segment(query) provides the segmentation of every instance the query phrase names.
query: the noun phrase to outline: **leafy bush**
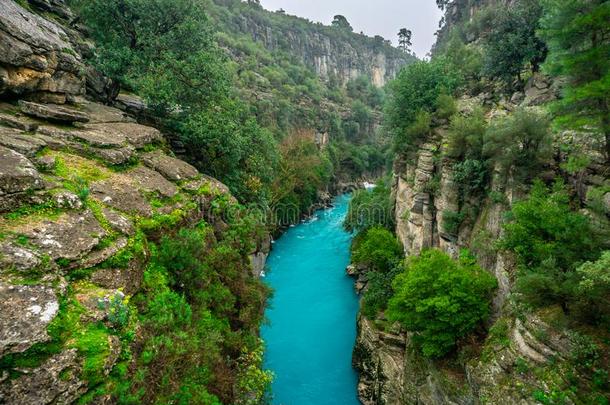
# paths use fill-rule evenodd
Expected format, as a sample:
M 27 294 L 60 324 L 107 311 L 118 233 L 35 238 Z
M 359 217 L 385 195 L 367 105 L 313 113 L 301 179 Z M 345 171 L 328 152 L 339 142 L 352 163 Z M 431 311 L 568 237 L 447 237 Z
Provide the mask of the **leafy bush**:
M 402 257 L 403 251 L 402 247 L 392 232 L 380 227 L 372 227 L 364 232 L 354 244 L 352 251 L 352 261 L 357 264 L 362 264 L 366 265 L 373 271 L 385 273 L 392 269 L 398 260 Z
M 389 301 L 393 295 L 392 282 L 403 269 L 401 264 L 396 264 L 391 270 L 384 272 L 371 271 L 367 272 L 367 286 L 363 297 L 362 310 L 364 315 L 370 319 L 374 319 L 380 311 L 386 310 Z M 397 256 L 396 261 L 398 263 L 399 258 Z
M 394 137 L 394 150 L 398 153 L 404 153 L 415 149 L 418 145 L 429 137 L 431 131 L 432 119 L 431 114 L 425 111 L 421 111 L 416 114 L 414 122 L 405 129 L 403 133 Z
M 362 231 L 374 227 L 383 227 L 390 230 L 394 225 L 393 208 L 390 196 L 391 190 L 390 186 L 381 181 L 371 190 L 357 190 L 352 197 L 344 223 L 344 227 L 349 231 Z
M 484 145 L 484 136 L 487 125 L 484 112 L 481 108 L 477 108 L 470 115 L 455 114 L 451 119 L 448 132 L 448 142 L 446 154 L 450 157 L 456 159 L 481 159 Z
M 444 231 L 447 233 L 453 235 L 457 235 L 460 227 L 465 217 L 465 213 L 456 212 L 448 210 L 444 210 L 442 215 Z
M 583 302 L 588 314 L 594 321 L 610 324 L 610 251 L 605 251 L 597 261 L 593 262 L 587 262 L 578 267 L 576 271 L 579 281 L 576 291 L 577 298 Z
M 480 196 L 485 190 L 489 181 L 489 177 L 490 175 L 488 165 L 484 162 L 480 160 L 467 159 L 454 165 L 453 170 L 453 180 L 458 186 L 460 201 L 463 202 L 472 197 Z
M 516 181 L 525 182 L 534 178 L 536 174 L 540 172 L 544 165 L 549 159 L 552 154 L 549 121 L 547 117 L 530 110 L 520 109 L 507 117 L 497 120 L 486 130 L 483 150 L 483 154 L 493 163 L 499 163 L 504 172 L 512 171 Z
M 576 267 L 584 261 L 597 259 L 600 251 L 599 243 L 592 229 L 587 216 L 571 210 L 569 197 L 564 185 L 560 182 L 556 183 L 550 192 L 542 182 L 536 181 L 528 198 L 513 204 L 508 223 L 504 224 L 505 234 L 500 243 L 501 248 L 514 252 L 520 270 L 516 285 L 518 291 L 528 303 L 535 305 L 558 303 L 567 311 L 569 303 L 573 301 L 574 290 L 578 283 Z
M 445 60 L 441 58 L 436 58 L 431 62 L 420 61 L 409 65 L 402 69 L 395 80 L 389 84 L 389 92 L 385 107 L 385 113 L 386 125 L 396 139 L 404 136 L 409 127 L 413 125 L 421 112 L 432 113 L 438 108 L 439 95 L 444 94 L 451 95 L 458 86 L 458 78 L 456 73 L 451 70 Z M 407 144 L 413 143 L 407 140 Z
M 393 283 L 394 295 L 389 301 L 387 314 L 390 320 L 400 322 L 407 330 L 415 332 L 414 339 L 419 344 L 425 356 L 435 358 L 442 357 L 454 348 L 458 341 L 470 333 L 484 320 L 489 316 L 491 292 L 497 287 L 497 282 L 492 276 L 477 265 L 474 259 L 464 252 L 458 261 L 454 261 L 446 254 L 437 250 L 424 250 L 420 256 L 409 259 L 403 272 L 397 276 Z

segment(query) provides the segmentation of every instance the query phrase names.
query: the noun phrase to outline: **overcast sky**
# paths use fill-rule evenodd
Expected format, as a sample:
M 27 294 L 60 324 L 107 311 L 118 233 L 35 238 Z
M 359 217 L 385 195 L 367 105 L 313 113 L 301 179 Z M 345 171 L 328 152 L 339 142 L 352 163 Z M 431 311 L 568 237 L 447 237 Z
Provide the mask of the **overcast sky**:
M 369 36 L 380 35 L 396 44 L 398 30 L 403 27 L 413 30 L 413 49 L 419 57 L 424 57 L 429 51 L 435 39 L 434 34 L 438 28 L 438 23 L 441 17 L 441 11 L 437 8 L 435 0 L 261 0 L 261 4 L 267 9 L 274 11 L 282 8 L 289 14 L 296 15 L 329 25 L 334 15 L 340 14 L 346 17 L 356 32 L 362 31 Z

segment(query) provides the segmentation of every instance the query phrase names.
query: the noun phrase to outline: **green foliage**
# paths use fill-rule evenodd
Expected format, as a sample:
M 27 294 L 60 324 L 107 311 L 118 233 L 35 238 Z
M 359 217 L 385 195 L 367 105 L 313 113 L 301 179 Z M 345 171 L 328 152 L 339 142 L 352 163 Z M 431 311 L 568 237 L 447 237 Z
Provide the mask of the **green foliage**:
M 482 156 L 484 144 L 484 137 L 487 125 L 484 112 L 481 108 L 477 108 L 472 113 L 467 115 L 457 114 L 451 117 L 448 133 L 448 142 L 446 154 L 450 157 L 456 159 L 467 159 L 480 160 Z
M 557 121 L 560 125 L 589 132 L 600 133 L 604 139 L 606 157 L 610 160 L 610 59 L 608 55 L 610 44 L 609 34 L 610 4 L 603 0 L 542 0 L 544 15 L 541 21 L 541 35 L 547 42 L 549 49 L 549 57 L 544 69 L 557 76 L 568 79 L 563 89 L 562 99 L 555 104 L 554 109 L 558 116 Z
M 150 262 L 144 274 L 143 291 L 132 299 L 140 309 L 140 320 L 144 328 L 144 340 L 136 362 L 143 379 L 135 379 L 129 393 L 143 392 L 139 400 L 144 402 L 213 403 L 244 403 L 251 398 L 260 399 L 269 379 L 259 380 L 255 387 L 249 379 L 252 375 L 267 376 L 260 368 L 262 363 L 254 361 L 260 350 L 260 344 L 256 334 L 261 321 L 267 290 L 259 281 L 250 276 L 248 254 L 252 252 L 255 222 L 238 211 L 221 236 L 215 234 L 212 228 L 203 223 L 192 229 L 183 228 L 173 235 L 166 235 L 152 251 Z M 218 204 L 218 214 L 231 207 Z M 237 360 L 240 356 L 251 359 L 248 364 Z
M 409 129 L 418 119 L 422 112 L 433 113 L 438 107 L 439 95 L 444 94 L 451 95 L 458 86 L 458 76 L 449 68 L 449 64 L 443 59 L 437 58 L 430 62 L 420 61 L 409 65 L 401 70 L 396 78 L 389 86 L 389 92 L 385 107 L 385 113 L 386 125 L 395 137 L 400 139 L 405 136 Z M 418 139 L 398 142 L 410 145 Z
M 567 309 L 574 297 L 574 291 L 578 283 L 576 267 L 584 261 L 597 259 L 600 249 L 599 242 L 592 230 L 588 218 L 582 214 L 571 210 L 568 195 L 563 184 L 558 181 L 550 192 L 541 182 L 536 181 L 528 198 L 513 204 L 508 223 L 504 224 L 505 234 L 500 244 L 502 248 L 515 253 L 520 271 L 516 285 L 519 292 L 528 303 L 535 305 L 558 303 Z
M 456 212 L 448 210 L 444 210 L 442 215 L 443 225 L 443 231 L 451 235 L 457 235 L 460 227 L 465 218 L 465 214 L 460 212 Z
M 397 264 L 387 272 L 369 271 L 367 273 L 367 286 L 362 301 L 362 313 L 370 319 L 374 319 L 379 313 L 387 308 L 388 302 L 391 298 L 393 294 L 392 283 L 396 276 L 402 272 L 403 268 L 401 264 Z M 396 263 L 398 263 L 399 257 L 396 257 Z
M 390 320 L 400 322 L 407 330 L 415 332 L 414 339 L 419 344 L 425 356 L 435 358 L 442 357 L 454 348 L 458 341 L 470 333 L 489 316 L 491 294 L 497 284 L 493 277 L 477 265 L 475 259 L 463 252 L 458 262 L 439 250 L 424 250 L 420 256 L 409 259 L 403 272 L 397 276 L 393 284 L 395 293 L 389 302 L 387 314 Z
M 390 196 L 391 190 L 390 186 L 381 181 L 371 190 L 359 190 L 355 191 L 349 205 L 348 211 L 344 223 L 344 227 L 349 231 L 363 231 L 375 226 L 384 227 L 387 229 L 392 229 L 394 225 L 393 212 L 393 206 Z
M 493 163 L 499 163 L 505 174 L 511 171 L 516 181 L 521 182 L 527 182 L 536 176 L 550 157 L 552 152 L 549 125 L 549 120 L 545 116 L 529 110 L 519 109 L 506 117 L 497 120 L 486 130 L 483 151 L 483 155 Z
M 483 54 L 479 46 L 475 44 L 465 44 L 460 37 L 457 30 L 452 30 L 448 41 L 442 51 L 442 53 L 454 70 L 458 72 L 461 77 L 468 83 L 468 87 L 476 87 L 480 78 L 483 65 Z
M 362 264 L 377 272 L 386 273 L 394 267 L 398 259 L 402 257 L 403 251 L 402 246 L 392 232 L 380 227 L 372 227 L 363 233 L 354 244 L 352 251 L 352 261 L 357 264 Z
M 431 132 L 432 119 L 431 114 L 425 111 L 419 111 L 416 115 L 413 123 L 405 129 L 403 133 L 394 137 L 394 150 L 398 153 L 403 153 L 415 150 L 417 146 L 428 138 Z
M 457 113 L 457 104 L 454 98 L 446 94 L 440 94 L 437 99 L 436 104 L 436 110 L 435 117 L 442 119 L 447 119 Z
M 584 263 L 576 269 L 577 276 L 580 280 L 576 289 L 576 296 L 583 302 L 588 314 L 593 317 L 594 321 L 610 324 L 610 251 L 605 251 L 597 261 Z
M 546 46 L 536 35 L 536 31 L 539 27 L 539 21 L 542 14 L 542 8 L 537 0 L 521 0 L 510 5 L 496 6 L 493 21 L 484 35 L 484 60 L 483 73 L 487 76 L 493 78 L 500 78 L 510 86 L 515 77 L 519 78 L 526 64 L 530 64 L 533 71 L 537 71 L 539 66 L 544 60 L 546 56 Z

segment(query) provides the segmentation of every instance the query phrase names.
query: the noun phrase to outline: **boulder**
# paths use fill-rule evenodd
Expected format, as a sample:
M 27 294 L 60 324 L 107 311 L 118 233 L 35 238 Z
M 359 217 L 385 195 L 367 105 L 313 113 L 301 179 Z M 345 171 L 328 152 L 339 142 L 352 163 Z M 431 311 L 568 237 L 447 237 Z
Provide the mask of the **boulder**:
M 13 128 L 19 129 L 25 131 L 34 131 L 38 128 L 39 124 L 36 120 L 25 116 L 15 114 L 5 113 L 0 113 L 0 124 Z
M 52 288 L 44 286 L 10 285 L 0 282 L 0 357 L 10 353 L 18 353 L 26 350 L 36 343 L 48 341 L 47 327 L 57 314 L 59 310 L 59 301 Z
M 7 271 L 18 271 L 23 272 L 35 269 L 40 267 L 42 263 L 42 259 L 39 254 L 26 247 L 18 245 L 9 241 L 0 242 L 0 273 Z
M 120 93 L 116 98 L 115 103 L 116 106 L 130 114 L 137 115 L 142 113 L 146 110 L 146 105 L 142 99 L 136 95 L 124 93 Z
M 156 192 L 161 196 L 167 198 L 175 196 L 178 191 L 177 187 L 156 171 L 150 169 L 142 166 L 139 166 L 127 173 L 127 174 L 136 181 L 140 188 L 142 190 L 146 192 Z
M 90 128 L 107 134 L 118 139 L 125 139 L 132 145 L 137 148 L 142 148 L 147 145 L 157 142 L 159 142 L 163 139 L 160 131 L 155 128 L 134 123 L 118 122 L 114 123 L 108 123 L 90 124 L 85 127 Z
M 24 405 L 70 404 L 74 402 L 87 390 L 86 382 L 80 380 L 81 368 L 81 362 L 76 349 L 68 349 L 50 358 L 39 367 L 29 371 L 20 377 L 6 382 L 0 386 L 0 403 L 11 405 Z
M 83 64 L 69 41 L 66 32 L 58 25 L 26 10 L 15 2 L 9 0 L 0 2 L 0 93 L 10 92 L 14 94 L 35 94 L 39 93 L 47 97 L 47 101 L 51 99 L 63 103 L 68 99 L 68 95 L 81 94 L 84 90 Z M 59 0 L 38 1 L 56 5 Z
M 75 260 L 81 258 L 90 252 L 100 241 L 106 234 L 106 232 L 97 221 L 92 212 L 88 210 L 83 212 L 66 212 L 56 220 L 45 220 L 39 223 L 28 223 L 17 228 L 16 232 L 24 235 L 29 238 L 29 242 L 53 260 L 62 259 Z
M 101 104 L 79 99 L 78 104 L 86 114 L 87 113 L 90 119 L 89 124 L 111 123 L 120 123 L 131 122 L 135 121 L 124 112 L 116 108 Z
M 557 93 L 550 78 L 540 73 L 536 73 L 527 81 L 525 88 L 525 98 L 522 103 L 527 106 L 535 106 L 544 104 L 557 99 Z
M 135 231 L 133 224 L 128 218 L 108 208 L 104 208 L 102 212 L 106 220 L 112 228 L 116 231 L 129 236 L 134 235 Z
M 0 197 L 7 194 L 19 193 L 33 190 L 42 189 L 44 185 L 42 180 L 38 172 L 34 166 L 24 155 L 0 145 Z
M 81 111 L 53 104 L 42 104 L 20 100 L 19 105 L 22 112 L 27 115 L 47 120 L 65 123 L 82 122 L 89 122 L 89 116 Z
M 169 180 L 174 181 L 190 180 L 198 176 L 199 174 L 196 168 L 181 160 L 168 156 L 158 150 L 151 152 L 145 153 L 141 155 L 141 160 L 149 167 L 157 171 Z
M 116 177 L 99 182 L 93 183 L 90 188 L 91 196 L 105 204 L 120 211 L 146 216 L 152 216 L 152 209 L 150 205 L 129 179 L 121 177 Z

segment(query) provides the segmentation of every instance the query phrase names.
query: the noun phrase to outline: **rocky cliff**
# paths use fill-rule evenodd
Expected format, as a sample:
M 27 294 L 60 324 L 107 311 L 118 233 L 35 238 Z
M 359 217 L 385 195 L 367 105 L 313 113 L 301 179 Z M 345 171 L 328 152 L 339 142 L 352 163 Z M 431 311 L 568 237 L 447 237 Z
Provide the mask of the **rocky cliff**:
M 389 42 L 380 37 L 371 38 L 361 34 L 344 31 L 280 12 L 271 13 L 255 5 L 236 4 L 232 1 L 216 0 L 218 4 L 235 10 L 231 18 L 224 18 L 223 22 L 231 32 L 240 32 L 263 44 L 269 50 L 289 53 L 314 70 L 323 80 L 337 79 L 343 84 L 362 75 L 369 77 L 376 86 L 381 87 L 394 77 L 403 65 L 416 58 L 391 46 Z
M 0 140 L 0 404 L 48 404 L 71 403 L 86 395 L 87 401 L 100 396 L 103 404 L 111 400 L 100 387 L 127 378 L 127 370 L 132 369 L 131 352 L 142 343 L 145 327 L 135 323 L 127 333 L 116 325 L 124 323 L 130 297 L 142 290 L 144 270 L 150 257 L 150 243 L 183 227 L 206 221 L 221 235 L 227 225 L 212 210 L 213 201 L 218 199 L 234 204 L 227 187 L 173 156 L 166 146 L 164 137 L 158 129 L 139 124 L 126 112 L 142 106 L 135 97 L 120 97 L 116 107 L 100 104 L 84 97 L 87 87 L 105 88 L 107 81 L 84 66 L 75 33 L 57 23 L 10 0 L 1 0 L 0 5 Z M 31 2 L 54 12 L 53 16 L 71 14 L 61 0 Z M 269 247 L 264 237 L 252 253 L 252 263 L 256 270 Z M 119 380 L 107 378 L 112 373 L 120 373 Z
M 499 285 L 494 298 L 490 332 L 484 341 L 471 347 L 457 358 L 444 361 L 430 361 L 419 355 L 410 342 L 410 335 L 381 319 L 373 321 L 360 317 L 358 325 L 358 336 L 354 353 L 354 365 L 360 372 L 359 396 L 364 404 L 532 404 L 541 403 L 532 395 L 531 388 L 537 386 L 552 392 L 565 386 L 574 345 L 570 331 L 563 327 L 566 318 L 560 308 L 550 308 L 525 315 L 507 303 L 516 271 L 512 258 L 495 248 L 494 244 L 502 235 L 502 225 L 513 202 L 524 197 L 524 188 L 509 176 L 502 176 L 495 170 L 487 197 L 467 202 L 472 208 L 471 215 L 456 229 L 447 224 L 448 218 L 444 213 L 460 211 L 457 187 L 453 179 L 454 162 L 444 153 L 448 145 L 445 125 L 440 123 L 430 140 L 416 152 L 395 161 L 393 195 L 395 203 L 396 234 L 405 248 L 405 255 L 416 255 L 426 248 L 438 248 L 454 257 L 458 256 L 460 249 L 467 248 L 476 254 L 480 265 L 495 275 Z M 535 75 L 528 83 L 524 94 L 513 95 L 511 103 L 505 99 L 494 103 L 486 93 L 475 98 L 463 97 L 458 104 L 459 113 L 467 114 L 478 106 L 486 106 L 488 120 L 507 114 L 519 107 L 534 109 L 557 96 L 553 87 L 543 76 Z M 585 190 L 582 195 L 587 196 L 586 190 L 604 183 L 604 160 L 597 152 L 589 151 L 595 162 L 576 178 L 568 176 L 568 181 Z M 540 173 L 541 178 L 553 178 L 566 158 L 557 142 L 553 160 L 547 163 L 548 173 Z

